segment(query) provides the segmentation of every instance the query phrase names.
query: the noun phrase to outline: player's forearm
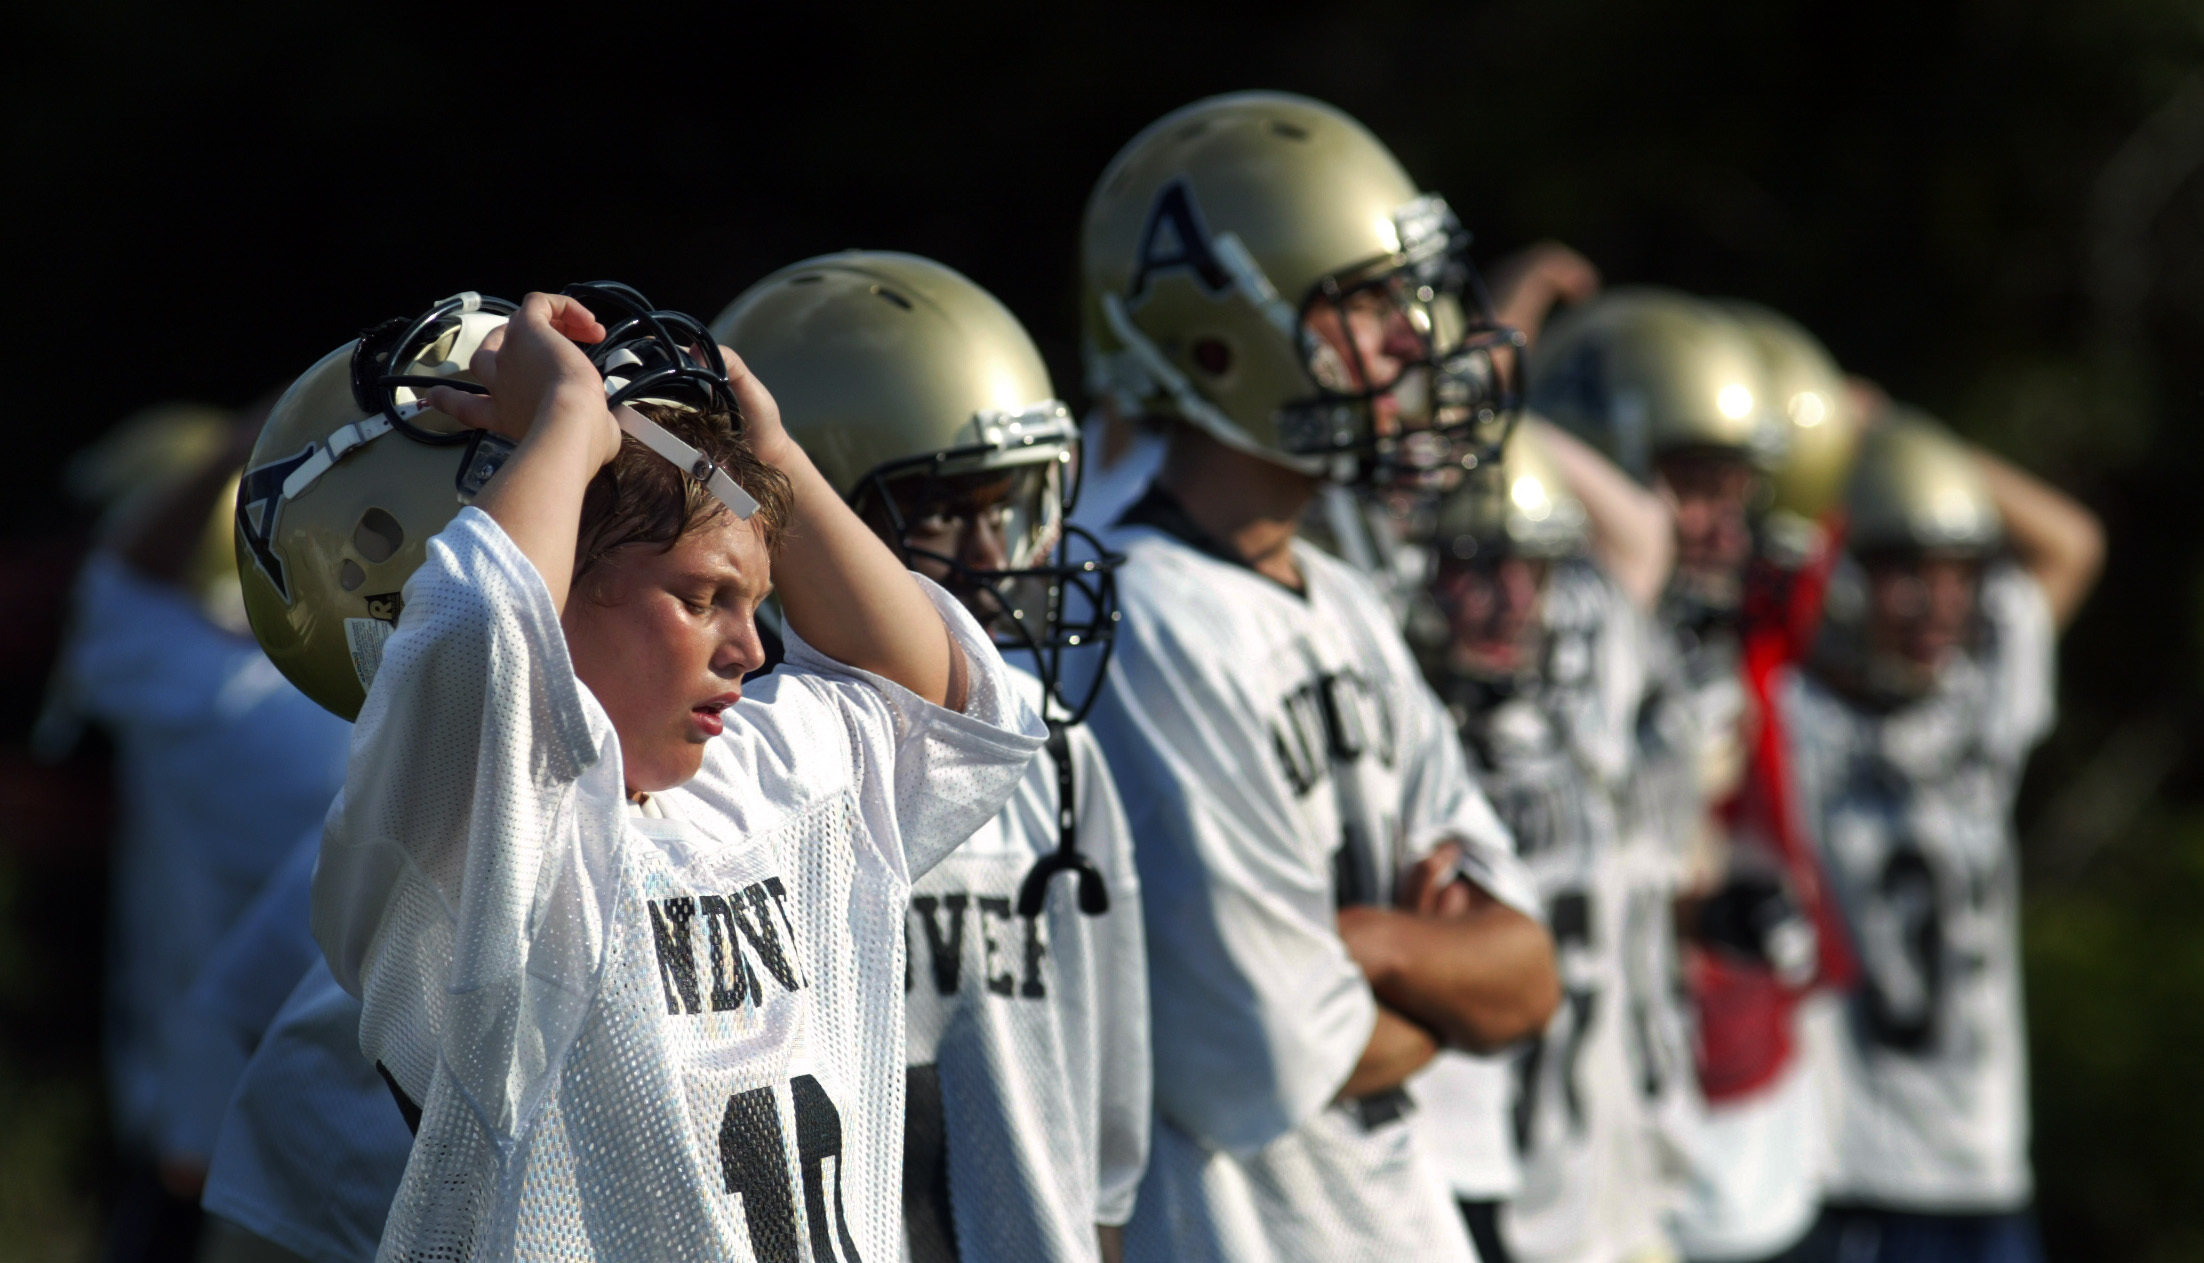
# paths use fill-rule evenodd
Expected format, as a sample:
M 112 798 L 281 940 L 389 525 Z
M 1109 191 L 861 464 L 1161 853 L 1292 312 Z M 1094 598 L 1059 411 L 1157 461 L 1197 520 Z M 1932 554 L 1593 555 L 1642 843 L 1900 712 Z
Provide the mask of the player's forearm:
M 1397 1088 L 1431 1061 L 1440 1048 L 1438 1036 L 1422 1025 L 1380 1003 L 1370 1038 L 1351 1075 L 1338 1094 L 1339 1099 L 1350 1100 Z
M 2041 480 L 1978 447 L 1972 453 L 1986 481 L 2015 553 L 2044 591 L 2057 625 L 2063 627 L 2070 621 L 2093 586 L 2103 563 L 2104 541 L 2101 523 L 2088 509 Z
M 892 551 L 848 507 L 797 445 L 785 439 L 758 454 L 790 479 L 792 511 L 773 563 L 773 577 L 787 622 L 805 640 L 828 657 L 895 682 L 934 703 L 963 709 L 963 659 L 934 605 Z
M 556 606 L 563 614 L 573 575 L 583 499 L 590 482 L 605 462 L 602 436 L 594 432 L 610 424 L 601 394 L 585 389 L 572 389 L 550 395 L 528 432 L 473 504 L 492 518 L 539 572 Z
M 1640 609 L 1650 609 L 1666 585 L 1673 558 L 1674 538 L 1668 507 L 1657 494 L 1637 484 L 1594 449 L 1548 422 L 1533 420 L 1540 441 L 1554 459 L 1569 487 L 1586 509 L 1594 559 Z
M 1341 917 L 1342 937 L 1382 1003 L 1438 1033 L 1450 1047 L 1481 1053 L 1495 1052 L 1542 1030 L 1559 1004 L 1560 992 L 1550 935 L 1536 921 L 1505 905 L 1492 902 L 1462 917 L 1436 917 L 1383 908 L 1348 909 Z

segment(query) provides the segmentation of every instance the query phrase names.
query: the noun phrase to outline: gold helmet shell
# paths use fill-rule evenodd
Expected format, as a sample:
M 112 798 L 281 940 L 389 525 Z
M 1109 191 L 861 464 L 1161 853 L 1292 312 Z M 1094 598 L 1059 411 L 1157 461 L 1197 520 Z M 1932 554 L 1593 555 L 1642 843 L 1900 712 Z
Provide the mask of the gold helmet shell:
M 1527 391 L 1527 407 L 1590 443 L 1642 483 L 1652 483 L 1656 459 L 1677 450 L 1732 452 L 1766 471 L 1780 464 L 1791 423 L 1772 408 L 1758 350 L 1738 324 L 1711 303 L 1679 292 L 1651 287 L 1623 287 L 1606 292 L 1561 314 L 1541 333 Z
M 2002 543 L 2002 521 L 1983 475 L 1963 444 L 1938 422 L 1919 410 L 1895 405 L 1880 423 L 1863 434 L 1846 492 L 1847 550 L 1857 555 L 1896 551 L 1931 551 L 1986 556 Z
M 1068 468 L 1077 444 L 1077 425 L 1056 395 L 1043 359 L 1021 323 L 985 289 L 941 263 L 899 252 L 846 251 L 790 264 L 751 286 L 711 322 L 713 336 L 736 352 L 774 395 L 787 429 L 841 496 L 857 503 L 876 472 L 926 457 L 932 472 L 945 475 L 1042 463 Z
M 299 377 L 275 404 L 248 461 L 234 508 L 237 568 L 251 630 L 276 666 L 305 694 L 346 720 L 355 719 L 387 638 L 399 619 L 403 584 L 425 559 L 426 541 L 449 523 L 495 471 L 510 448 L 502 439 L 468 429 L 421 401 L 426 384 L 375 387 L 394 378 L 437 379 L 473 384 L 468 365 L 485 336 L 504 322 L 511 306 L 468 293 L 438 305 L 394 341 L 371 332 L 364 356 L 357 340 L 333 351 Z
M 1421 192 L 1389 150 L 1361 124 L 1334 107 L 1298 95 L 1244 91 L 1206 99 L 1174 111 L 1138 134 L 1109 164 L 1087 202 L 1081 236 L 1082 348 L 1090 389 L 1124 414 L 1172 418 L 1196 426 L 1221 442 L 1312 475 L 1345 476 L 1376 439 L 1371 400 L 1394 387 L 1355 381 L 1338 353 L 1311 331 L 1304 318 L 1316 298 L 1383 284 L 1438 366 L 1463 353 L 1467 238 L 1442 198 Z M 1471 422 L 1490 423 L 1496 412 L 1487 398 L 1497 376 L 1486 352 L 1430 387 L 1431 408 L 1457 407 Z
M 1468 473 L 1460 486 L 1441 501 L 1432 545 L 1442 560 L 1512 555 L 1542 560 L 1557 560 L 1581 554 L 1589 544 L 1587 511 L 1560 475 L 1560 469 L 1532 425 L 1517 425 L 1508 436 L 1500 458 Z
M 1727 300 L 1721 305 L 1738 323 L 1761 356 L 1770 406 L 1790 424 L 1787 449 L 1770 474 L 1771 511 L 1787 513 L 1808 522 L 1816 522 L 1840 505 L 1861 430 L 1841 368 L 1820 341 L 1791 318 L 1754 303 Z

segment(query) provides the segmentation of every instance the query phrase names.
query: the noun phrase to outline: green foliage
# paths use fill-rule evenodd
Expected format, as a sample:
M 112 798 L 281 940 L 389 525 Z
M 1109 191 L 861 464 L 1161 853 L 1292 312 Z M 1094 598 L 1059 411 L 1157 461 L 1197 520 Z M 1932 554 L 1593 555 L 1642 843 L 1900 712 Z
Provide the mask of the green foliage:
M 2155 812 L 2073 885 L 2033 892 L 2028 901 L 2025 928 L 2033 1061 L 2039 1203 L 2054 1258 L 2188 1261 L 2204 1256 L 2204 1173 L 2204 1096 L 2196 1091 L 2204 1033 L 2204 945 L 2196 911 L 2204 905 L 2204 811 Z

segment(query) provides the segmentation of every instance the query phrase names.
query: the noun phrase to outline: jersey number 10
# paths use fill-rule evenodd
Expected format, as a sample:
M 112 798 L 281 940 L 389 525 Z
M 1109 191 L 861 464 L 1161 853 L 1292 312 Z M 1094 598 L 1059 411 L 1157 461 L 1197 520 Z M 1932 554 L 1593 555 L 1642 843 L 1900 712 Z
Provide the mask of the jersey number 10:
M 729 1098 L 720 1130 L 719 1145 L 726 1192 L 741 1195 L 751 1246 L 759 1263 L 802 1263 L 784 1135 L 774 1087 L 745 1090 Z M 843 1129 L 838 1109 L 817 1079 L 806 1073 L 789 1081 L 812 1263 L 862 1263 L 849 1231 L 843 1196 Z M 830 1226 L 825 1185 L 825 1162 L 835 1160 L 832 1222 Z

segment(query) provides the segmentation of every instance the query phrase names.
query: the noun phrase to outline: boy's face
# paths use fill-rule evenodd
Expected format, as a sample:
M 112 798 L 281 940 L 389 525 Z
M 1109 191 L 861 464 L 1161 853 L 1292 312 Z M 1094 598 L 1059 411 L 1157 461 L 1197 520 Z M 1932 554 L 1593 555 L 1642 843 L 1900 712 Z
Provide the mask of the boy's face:
M 1742 458 L 1710 453 L 1691 452 L 1669 455 L 1658 462 L 1659 475 L 1675 500 L 1676 568 L 1681 579 L 1717 586 L 1733 582 L 1742 573 L 1751 553 L 1750 502 L 1759 482 L 1757 473 Z
M 769 554 L 752 524 L 722 512 L 662 553 L 649 546 L 633 546 L 614 553 L 583 581 L 568 601 L 562 621 L 575 671 L 609 713 L 620 742 L 629 794 L 669 789 L 692 779 L 701 765 L 705 743 L 723 731 L 722 713 L 740 699 L 742 676 L 764 664 L 765 655 L 755 622 L 755 610 L 771 591 Z
M 1875 558 L 1865 562 L 1869 600 L 1868 638 L 1871 651 L 1893 657 L 1919 671 L 1933 674 L 1965 642 L 1977 607 L 1981 565 L 1976 559 L 1950 556 L 1916 555 L 1905 557 Z
M 943 559 L 951 559 L 969 571 L 996 572 L 1046 563 L 1052 542 L 1046 529 L 1037 528 L 1046 469 L 1037 465 L 1014 471 L 989 471 L 935 478 L 909 477 L 892 488 L 904 525 L 901 543 L 911 568 L 942 585 L 962 602 L 984 629 L 991 629 L 1004 613 L 991 593 L 962 579 Z M 868 506 L 866 521 L 891 548 L 898 547 L 892 527 L 876 502 Z
M 1451 654 L 1457 664 L 1487 675 L 1511 675 L 1528 667 L 1536 654 L 1540 637 L 1540 615 L 1547 562 L 1518 557 L 1466 561 L 1442 560 L 1433 589 L 1434 597 L 1448 620 Z

